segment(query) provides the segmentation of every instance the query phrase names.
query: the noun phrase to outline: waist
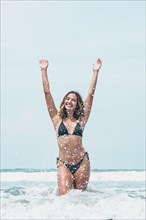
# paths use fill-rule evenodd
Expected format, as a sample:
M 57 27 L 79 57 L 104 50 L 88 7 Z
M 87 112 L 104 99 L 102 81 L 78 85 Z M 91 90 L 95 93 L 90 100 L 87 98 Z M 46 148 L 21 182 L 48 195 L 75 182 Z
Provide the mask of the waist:
M 62 162 L 64 164 L 68 166 L 74 166 L 72 167 L 78 166 L 79 163 L 80 165 L 86 156 L 88 157 L 86 158 L 89 162 L 89 157 L 88 152 L 84 152 L 86 153 L 82 156 L 83 157 L 78 160 L 80 161 L 69 161 L 67 160 L 65 161 L 58 157 L 56 159 L 58 160 L 56 161 L 58 166 L 58 162 Z
M 84 147 L 80 148 L 80 150 L 76 150 L 76 149 L 74 150 L 66 149 L 66 151 L 59 150 L 59 158 L 66 162 L 67 163 L 73 164 L 76 163 L 82 159 L 86 152 L 84 148 L 82 148 Z

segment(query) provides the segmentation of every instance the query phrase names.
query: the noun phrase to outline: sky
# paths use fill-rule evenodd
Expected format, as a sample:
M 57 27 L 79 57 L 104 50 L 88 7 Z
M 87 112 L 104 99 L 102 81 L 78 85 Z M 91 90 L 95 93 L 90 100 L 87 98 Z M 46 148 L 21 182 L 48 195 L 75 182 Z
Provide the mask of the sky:
M 91 114 L 85 129 L 83 136 L 83 146 L 89 154 L 92 169 L 145 169 L 145 163 L 145 48 L 145 1 L 3 1 L 1 3 L 1 168 L 32 168 L 47 169 L 56 168 L 56 159 L 58 152 L 56 135 L 50 118 L 48 114 L 42 87 L 39 63 L 40 58 L 49 60 L 48 75 L 52 94 L 57 108 L 58 108 L 65 94 L 71 90 L 77 90 L 85 101 L 92 76 L 92 66 L 98 57 L 101 58 L 103 64 L 99 75 Z

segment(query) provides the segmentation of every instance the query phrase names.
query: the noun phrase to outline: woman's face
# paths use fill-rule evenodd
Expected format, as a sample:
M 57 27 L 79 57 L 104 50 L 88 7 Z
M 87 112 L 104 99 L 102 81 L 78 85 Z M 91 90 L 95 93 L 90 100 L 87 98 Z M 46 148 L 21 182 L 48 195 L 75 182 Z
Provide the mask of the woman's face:
M 65 100 L 64 105 L 67 110 L 72 110 L 72 111 L 76 108 L 77 104 L 77 98 L 76 94 L 72 93 L 70 93 Z

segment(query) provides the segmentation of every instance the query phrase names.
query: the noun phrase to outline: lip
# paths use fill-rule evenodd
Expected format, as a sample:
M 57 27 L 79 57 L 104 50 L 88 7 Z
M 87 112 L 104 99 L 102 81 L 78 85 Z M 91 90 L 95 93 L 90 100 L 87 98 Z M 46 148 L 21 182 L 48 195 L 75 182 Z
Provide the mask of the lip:
M 72 105 L 68 104 L 65 105 L 65 106 L 70 108 L 73 107 Z

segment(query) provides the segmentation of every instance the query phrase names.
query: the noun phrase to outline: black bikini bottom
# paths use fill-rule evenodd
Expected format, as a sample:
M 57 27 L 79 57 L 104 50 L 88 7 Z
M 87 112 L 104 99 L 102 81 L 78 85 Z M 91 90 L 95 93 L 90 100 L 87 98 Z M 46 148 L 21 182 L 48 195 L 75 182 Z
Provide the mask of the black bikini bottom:
M 86 152 L 83 157 L 77 164 L 73 165 L 66 163 L 59 158 L 57 158 L 57 164 L 59 160 L 60 161 L 61 161 L 69 171 L 73 174 L 79 169 L 86 155 L 87 155 L 88 161 L 89 159 L 88 152 Z

